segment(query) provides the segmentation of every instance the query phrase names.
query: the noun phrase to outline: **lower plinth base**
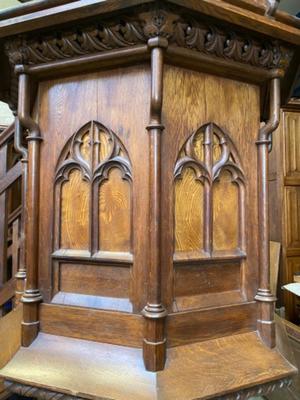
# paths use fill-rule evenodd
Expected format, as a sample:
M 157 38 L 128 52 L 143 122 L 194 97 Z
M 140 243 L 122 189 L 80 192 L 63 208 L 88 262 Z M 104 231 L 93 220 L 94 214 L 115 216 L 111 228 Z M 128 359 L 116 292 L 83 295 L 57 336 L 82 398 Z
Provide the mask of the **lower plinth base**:
M 288 363 L 278 351 L 268 349 L 259 338 L 256 332 L 252 332 L 169 349 L 165 369 L 158 373 L 147 372 L 144 367 L 141 349 L 137 349 L 40 333 L 29 348 L 20 348 L 10 362 L 0 371 L 0 375 L 4 378 L 7 389 L 24 396 L 42 399 L 49 398 L 69 399 L 73 398 L 123 400 L 157 400 L 228 399 L 246 399 L 251 395 L 269 393 L 290 383 L 291 377 L 297 370 Z

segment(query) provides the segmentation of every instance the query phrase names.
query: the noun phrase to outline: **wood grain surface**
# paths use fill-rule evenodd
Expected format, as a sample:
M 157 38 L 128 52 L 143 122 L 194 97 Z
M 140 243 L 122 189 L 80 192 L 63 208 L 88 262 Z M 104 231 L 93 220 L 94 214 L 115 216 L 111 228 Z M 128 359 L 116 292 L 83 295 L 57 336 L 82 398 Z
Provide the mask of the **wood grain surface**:
M 233 144 L 245 176 L 245 197 L 244 201 L 245 223 L 244 228 L 240 224 L 242 210 L 237 205 L 240 201 L 237 195 L 238 186 L 229 180 L 227 172 L 222 173 L 220 182 L 215 182 L 215 206 L 210 218 L 214 218 L 213 233 L 216 239 L 215 251 L 220 251 L 218 262 L 222 263 L 228 250 L 237 256 L 242 249 L 247 255 L 240 258 L 241 266 L 240 284 L 243 292 L 248 300 L 253 300 L 257 290 L 258 264 L 257 259 L 258 247 L 256 222 L 257 218 L 257 174 L 257 149 L 255 144 L 259 127 L 259 91 L 257 86 L 217 77 L 202 73 L 167 65 L 165 69 L 164 88 L 163 118 L 165 126 L 165 133 L 162 137 L 162 149 L 164 156 L 162 167 L 162 202 L 163 225 L 162 229 L 163 257 L 164 302 L 172 309 L 174 297 L 174 270 L 173 261 L 174 249 L 178 250 L 178 227 L 180 227 L 180 236 L 185 248 L 195 248 L 201 241 L 201 217 L 206 228 L 208 223 L 201 215 L 203 204 L 199 207 L 196 200 L 202 184 L 192 180 L 193 173 L 188 171 L 189 187 L 183 178 L 175 181 L 172 172 L 182 149 L 188 138 L 202 126 L 211 122 L 215 124 L 227 134 Z M 174 257 L 184 263 L 185 256 L 188 264 L 192 258 L 197 265 L 195 251 L 182 252 L 176 251 Z M 204 159 L 201 140 L 196 137 L 195 145 L 199 160 Z M 213 160 L 216 160 L 220 153 L 218 142 L 213 136 Z M 199 256 L 198 266 L 204 257 L 213 261 L 217 254 L 203 254 L 198 250 Z M 170 204 L 174 204 L 175 214 L 175 229 L 174 226 L 174 212 Z M 221 271 L 218 279 L 223 280 Z M 193 236 L 188 232 L 193 228 Z M 181 203 L 177 202 L 180 193 Z M 241 242 L 245 248 L 240 249 Z M 189 196 L 189 200 L 183 200 Z
M 0 319 L 0 341 L 1 345 L 0 358 L 0 368 L 3 368 L 11 359 L 20 347 L 21 345 L 21 330 L 22 312 L 23 308 L 21 304 L 13 310 L 4 317 Z
M 122 179 L 122 172 L 118 169 L 114 168 L 110 172 L 108 180 L 103 182 L 99 189 L 99 249 L 103 251 L 130 252 L 131 248 L 131 192 L 129 182 Z
M 220 179 L 214 183 L 213 190 L 213 250 L 233 250 L 239 248 L 239 212 L 241 212 L 239 202 L 238 186 L 232 182 L 232 176 L 226 171 L 221 174 Z
M 60 247 L 66 249 L 78 249 L 87 250 L 89 247 L 89 208 L 90 196 L 88 183 L 82 180 L 82 176 L 81 172 L 77 170 L 74 170 L 70 173 L 69 180 L 63 184 L 61 204 L 61 240 Z
M 8 379 L 65 393 L 92 399 L 100 398 L 120 400 L 175 400 L 206 399 L 211 398 L 252 386 L 254 381 L 258 385 L 285 377 L 296 371 L 276 350 L 270 351 L 264 346 L 257 335 L 253 332 L 172 349 L 168 353 L 168 361 L 164 371 L 157 373 L 146 372 L 142 362 L 141 350 L 97 343 L 45 334 L 41 333 L 29 349 L 22 348 L 13 359 L 0 373 Z M 64 371 L 62 375 L 62 365 Z
M 300 227 L 299 223 L 300 213 L 300 166 L 299 162 L 300 146 L 299 125 L 300 127 L 299 105 L 295 108 L 291 105 L 282 110 L 280 126 L 273 136 L 273 149 L 270 155 L 269 182 L 270 200 L 270 238 L 274 241 L 280 242 L 282 246 L 280 265 L 279 282 L 278 287 L 293 282 L 293 276 L 300 271 Z M 285 304 L 286 310 L 286 318 L 297 323 L 298 317 L 298 313 L 295 298 L 296 297 L 287 291 L 278 290 L 279 301 Z
M 52 290 L 52 263 L 48 256 L 53 252 L 53 222 L 54 205 L 48 198 L 54 196 L 54 176 L 59 157 L 66 143 L 75 132 L 90 121 L 97 121 L 115 133 L 128 153 L 132 165 L 133 185 L 131 190 L 129 182 L 125 182 L 115 168 L 109 173 L 109 180 L 101 182 L 98 202 L 100 206 L 100 216 L 95 216 L 95 220 L 100 219 L 100 230 L 98 238 L 100 242 L 100 250 L 110 254 L 105 258 L 123 262 L 125 252 L 133 258 L 132 279 L 132 299 L 134 310 L 139 310 L 144 306 L 146 293 L 144 289 L 146 277 L 144 264 L 148 256 L 147 238 L 148 220 L 148 208 L 147 204 L 148 194 L 148 136 L 145 128 L 148 122 L 149 98 L 145 93 L 149 93 L 150 87 L 149 66 L 142 65 L 135 67 L 117 69 L 49 81 L 41 82 L 39 90 L 39 122 L 43 139 L 41 154 L 43 161 L 41 168 L 40 227 L 40 243 L 39 250 L 40 260 L 39 283 L 46 302 L 50 302 Z M 77 237 L 70 237 L 65 245 L 76 249 L 86 249 L 87 238 L 86 229 L 86 220 L 82 219 L 89 194 L 84 191 L 85 183 L 80 182 L 73 184 L 73 198 L 63 210 L 69 209 L 68 225 Z M 100 146 L 99 162 L 110 152 L 110 142 L 106 140 L 106 145 Z M 88 143 L 85 138 L 82 149 L 86 159 L 90 157 Z M 102 142 L 106 135 L 100 132 Z M 74 246 L 76 238 L 79 247 Z M 54 231 L 56 236 L 61 234 Z M 63 233 L 64 238 L 68 233 Z M 132 221 L 134 225 L 130 229 Z
M 90 340 L 107 343 L 111 343 L 124 346 L 141 347 L 143 335 L 143 320 L 142 316 L 133 314 L 114 311 L 103 310 L 99 310 L 88 308 L 67 306 L 52 304 L 42 304 L 40 307 L 40 327 L 41 331 L 50 334 Z
M 181 179 L 176 180 L 175 185 L 175 252 L 186 251 L 195 251 L 203 249 L 203 184 L 200 182 L 195 180 L 195 176 L 193 170 L 187 167 Z

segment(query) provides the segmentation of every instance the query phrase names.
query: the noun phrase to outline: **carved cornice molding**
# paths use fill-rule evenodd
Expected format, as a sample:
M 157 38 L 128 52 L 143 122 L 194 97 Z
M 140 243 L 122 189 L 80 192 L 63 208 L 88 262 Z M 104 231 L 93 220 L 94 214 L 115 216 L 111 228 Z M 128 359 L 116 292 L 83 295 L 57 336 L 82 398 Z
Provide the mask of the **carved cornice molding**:
M 259 39 L 247 33 L 242 33 L 213 24 L 193 18 L 183 17 L 174 12 L 163 9 L 158 9 L 138 13 L 136 17 L 121 17 L 110 23 L 100 22 L 71 31 L 61 31 L 54 34 L 42 35 L 38 40 L 25 37 L 19 37 L 6 42 L 6 49 L 11 65 L 23 64 L 28 65 L 35 65 L 84 56 L 84 55 L 120 49 L 147 43 L 150 37 L 161 36 L 167 38 L 170 46 L 180 47 L 222 58 L 230 61 L 242 63 L 265 69 L 287 69 L 292 56 L 292 51 L 276 40 L 266 39 Z

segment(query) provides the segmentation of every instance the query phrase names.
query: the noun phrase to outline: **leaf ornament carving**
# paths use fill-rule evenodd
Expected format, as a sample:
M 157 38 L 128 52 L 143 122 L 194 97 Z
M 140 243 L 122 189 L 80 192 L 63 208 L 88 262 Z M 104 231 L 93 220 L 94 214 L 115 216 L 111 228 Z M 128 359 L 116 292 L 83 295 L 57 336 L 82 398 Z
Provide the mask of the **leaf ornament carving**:
M 208 23 L 203 19 L 195 19 L 195 17 L 182 16 L 182 10 L 163 8 L 151 8 L 142 12 L 138 9 L 134 16 L 125 15 L 122 19 L 118 18 L 109 22 L 94 22 L 77 28 L 46 34 L 42 34 L 38 40 L 23 36 L 8 40 L 5 44 L 7 54 L 12 66 L 19 64 L 40 64 L 58 60 L 80 57 L 84 55 L 134 46 L 140 44 L 146 44 L 149 38 L 160 36 L 167 38 L 170 45 L 187 48 L 196 51 L 261 68 L 287 68 L 293 54 L 292 50 L 275 40 L 261 40 L 254 38 L 251 34 L 229 30 L 217 24 Z
M 244 174 L 237 151 L 232 141 L 227 133 L 226 133 L 214 123 L 209 123 L 202 126 L 191 135 L 186 142 L 180 152 L 180 155 L 175 165 L 174 174 L 175 179 L 181 178 L 183 172 L 186 168 L 190 168 L 194 171 L 196 179 L 203 183 L 206 179 L 211 184 L 218 179 L 222 171 L 227 171 L 231 174 L 233 182 L 240 183 L 244 183 L 245 179 Z
M 72 170 L 77 169 L 82 173 L 83 179 L 89 182 L 100 181 L 108 179 L 110 169 L 115 167 L 120 169 L 122 172 L 123 179 L 130 181 L 132 179 L 131 170 L 131 165 L 126 151 L 123 145 L 115 134 L 109 129 L 100 123 L 95 121 L 91 121 L 79 129 L 71 138 L 66 145 L 58 162 L 58 166 L 56 170 L 56 182 L 62 182 L 68 180 L 69 175 Z
M 49 37 L 43 37 L 38 40 L 27 40 L 24 38 L 19 38 L 7 43 L 6 48 L 11 64 L 39 64 L 57 60 L 79 57 L 86 54 L 111 50 L 119 48 L 132 46 L 141 43 L 145 43 L 146 39 L 144 35 L 142 27 L 139 23 L 129 21 L 111 26 L 106 26 L 101 24 L 92 26 L 79 30 L 68 32 L 61 32 Z
M 288 66 L 292 56 L 292 52 L 288 49 L 282 47 L 277 41 L 259 41 L 251 37 L 247 34 L 242 34 L 232 31 L 227 31 L 214 25 L 208 25 L 202 21 L 191 20 L 191 22 L 186 22 L 181 20 L 176 25 L 174 34 L 171 40 L 172 43 L 180 47 L 185 47 L 190 49 L 219 57 L 253 65 L 253 66 L 267 69 L 276 68 L 285 68 Z

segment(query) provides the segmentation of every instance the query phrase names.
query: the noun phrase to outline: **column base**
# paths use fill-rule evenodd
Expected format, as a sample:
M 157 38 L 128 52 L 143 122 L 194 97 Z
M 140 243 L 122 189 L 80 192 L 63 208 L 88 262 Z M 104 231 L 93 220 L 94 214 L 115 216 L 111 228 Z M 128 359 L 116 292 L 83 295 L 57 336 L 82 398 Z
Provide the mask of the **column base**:
M 272 348 L 276 347 L 276 340 L 275 325 L 274 316 L 276 297 L 272 295 L 271 291 L 267 289 L 258 289 L 257 295 L 255 296 L 255 300 L 259 302 L 259 316 L 257 322 L 257 328 L 260 336 L 263 341 L 267 347 Z
M 166 359 L 166 349 L 165 326 L 165 319 L 167 315 L 167 310 L 160 304 L 147 304 L 142 313 L 145 319 L 145 336 L 143 342 L 143 355 L 144 363 L 145 367 L 148 371 L 155 372 L 163 370 L 165 365 Z
M 35 290 L 30 289 L 25 291 L 21 299 L 23 306 L 23 311 L 22 332 L 22 345 L 25 347 L 29 347 L 36 337 L 37 337 L 39 329 L 39 304 L 42 300 L 42 295 L 38 289 L 33 289 Z

